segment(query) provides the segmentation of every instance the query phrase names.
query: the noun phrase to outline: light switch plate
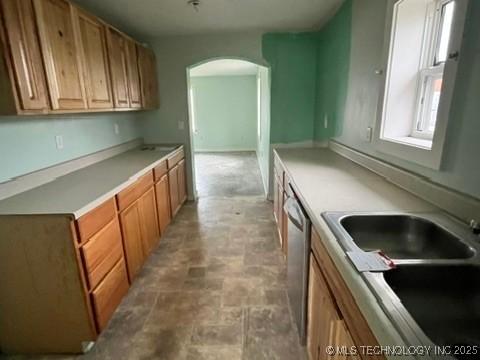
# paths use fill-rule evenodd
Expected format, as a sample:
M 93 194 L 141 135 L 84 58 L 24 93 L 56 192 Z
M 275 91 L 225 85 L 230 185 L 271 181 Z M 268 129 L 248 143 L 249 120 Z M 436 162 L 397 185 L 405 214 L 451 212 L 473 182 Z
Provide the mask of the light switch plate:
M 64 148 L 63 136 L 61 135 L 56 135 L 58 136 L 55 136 L 56 147 L 59 151 L 60 150 Z
M 119 136 L 120 130 L 118 123 L 115 123 L 114 126 L 114 132 L 117 136 L 118 134 Z
M 178 129 L 180 130 L 184 130 L 185 128 L 185 122 L 183 121 L 179 121 L 178 124 Z

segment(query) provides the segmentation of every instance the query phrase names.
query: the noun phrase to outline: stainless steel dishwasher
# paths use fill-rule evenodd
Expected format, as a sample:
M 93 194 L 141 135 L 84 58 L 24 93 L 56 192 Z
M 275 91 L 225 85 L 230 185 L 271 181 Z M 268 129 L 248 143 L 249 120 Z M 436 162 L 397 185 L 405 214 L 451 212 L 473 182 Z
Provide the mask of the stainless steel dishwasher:
M 301 344 L 306 345 L 307 307 L 308 285 L 309 262 L 310 242 L 311 223 L 305 211 L 290 185 L 287 188 L 288 199 L 285 203 L 284 208 L 288 216 L 288 236 L 287 241 L 288 245 L 287 262 L 287 281 L 288 295 L 291 309 L 295 322 L 297 326 Z

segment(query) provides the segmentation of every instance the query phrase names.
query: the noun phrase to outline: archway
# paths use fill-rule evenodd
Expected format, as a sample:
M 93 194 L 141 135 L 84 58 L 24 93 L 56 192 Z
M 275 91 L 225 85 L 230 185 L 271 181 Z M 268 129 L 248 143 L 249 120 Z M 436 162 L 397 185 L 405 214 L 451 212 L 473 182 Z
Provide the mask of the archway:
M 209 191 L 197 186 L 201 186 L 197 180 L 196 154 L 214 153 L 219 157 L 233 152 L 254 153 L 260 172 L 262 195 L 268 197 L 270 150 L 270 69 L 249 60 L 230 57 L 218 57 L 199 62 L 187 67 L 187 82 L 190 144 L 192 151 L 192 171 L 195 197 Z M 221 185 L 216 184 L 216 191 L 221 191 Z

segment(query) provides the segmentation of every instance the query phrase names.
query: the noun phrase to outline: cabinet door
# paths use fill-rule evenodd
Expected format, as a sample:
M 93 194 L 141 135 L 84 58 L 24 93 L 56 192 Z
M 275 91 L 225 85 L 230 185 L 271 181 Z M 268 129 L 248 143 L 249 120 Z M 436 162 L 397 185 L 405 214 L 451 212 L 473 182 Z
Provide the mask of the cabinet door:
M 142 102 L 139 69 L 138 63 L 137 46 L 132 40 L 126 39 L 127 57 L 128 85 L 129 92 L 130 104 L 130 108 L 142 108 Z
M 169 193 L 169 186 L 168 175 L 164 175 L 157 183 L 155 186 L 156 192 L 157 207 L 158 217 L 159 221 L 160 233 L 163 234 L 171 220 L 170 198 Z
M 170 198 L 171 212 L 173 218 L 176 214 L 180 206 L 179 200 L 178 181 L 178 165 L 175 166 L 169 170 L 168 176 L 169 186 Z
M 68 2 L 63 0 L 34 0 L 40 37 L 40 41 L 45 65 L 51 102 L 53 110 L 66 110 L 85 109 L 87 106 L 81 58 L 81 47 L 79 35 L 73 25 L 74 21 L 72 5 Z
M 143 247 L 145 256 L 147 256 L 154 250 L 158 243 L 159 239 L 158 220 L 157 216 L 155 192 L 153 187 L 145 193 L 138 201 L 139 202 L 141 219 L 142 239 Z
M 307 349 L 310 360 L 316 360 L 329 358 L 326 353 L 327 346 L 334 346 L 332 335 L 332 327 L 340 318 L 333 299 L 317 262 L 315 258 L 311 254 L 310 259 L 309 289 L 308 302 L 308 310 Z
M 360 355 L 356 355 L 348 353 L 350 349 L 355 348 L 355 344 L 347 327 L 343 319 L 336 319 L 338 320 L 331 322 L 330 341 L 333 346 L 348 350 L 346 354 L 337 354 L 331 357 L 331 359 L 340 360 L 361 360 Z
M 31 0 L 2 0 L 1 5 L 5 27 L 6 43 L 10 53 L 9 57 L 11 65 L 11 69 L 17 95 L 17 104 L 18 110 L 29 111 L 45 111 L 49 108 L 47 89 L 35 20 L 34 12 Z
M 152 50 L 140 45 L 137 46 L 138 53 L 139 69 L 142 94 L 143 107 L 147 109 L 151 109 L 158 108 L 159 104 L 158 91 L 158 85 L 156 67 L 156 61 L 154 52 Z
M 287 200 L 287 195 L 284 190 L 281 195 L 282 197 L 281 210 L 280 215 L 282 219 L 281 223 L 282 228 L 281 237 L 282 238 L 281 242 L 282 250 L 286 258 L 288 254 L 288 215 L 286 211 L 284 210 L 284 206 Z
M 105 277 L 97 288 L 92 293 L 93 306 L 95 311 L 97 326 L 98 330 L 102 331 L 107 325 L 114 312 L 127 292 L 129 287 L 127 273 L 125 269 L 125 264 L 123 258 L 122 258 Z
M 141 212 L 139 203 L 137 200 L 126 209 L 120 213 L 120 219 L 123 237 L 124 246 L 126 257 L 128 272 L 130 281 L 133 280 L 143 265 L 144 259 L 144 254 L 142 242 L 142 227 Z
M 180 205 L 184 203 L 185 202 L 187 198 L 186 181 L 186 170 L 185 161 L 183 158 L 178 164 L 178 183 L 179 199 L 179 203 Z
M 273 197 L 274 195 L 273 202 L 273 209 L 275 221 L 276 221 L 278 225 L 279 214 L 278 212 L 279 206 L 279 191 L 278 193 L 279 186 L 277 177 L 275 172 L 274 171 L 273 186 Z
M 109 61 L 112 80 L 112 85 L 115 108 L 126 108 L 130 107 L 128 83 L 127 62 L 127 56 L 126 41 L 125 37 L 114 29 L 109 28 L 107 32 L 107 38 L 109 54 Z
M 106 37 L 106 27 L 94 17 L 80 10 L 76 10 L 76 25 L 80 34 L 83 52 L 82 56 L 84 67 L 84 73 L 88 106 L 91 109 L 113 109 L 113 100 L 109 66 Z

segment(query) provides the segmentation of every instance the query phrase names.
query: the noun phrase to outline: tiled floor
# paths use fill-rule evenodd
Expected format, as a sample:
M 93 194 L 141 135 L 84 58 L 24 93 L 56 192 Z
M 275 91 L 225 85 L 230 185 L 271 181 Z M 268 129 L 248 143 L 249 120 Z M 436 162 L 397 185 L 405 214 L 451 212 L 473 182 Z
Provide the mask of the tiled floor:
M 232 152 L 228 153 L 197 153 L 195 156 L 196 162 L 197 184 L 198 197 L 211 196 L 225 196 L 229 197 L 240 196 L 260 196 L 264 194 L 264 190 L 257 159 L 255 152 Z
M 197 203 L 189 203 L 184 206 L 162 239 L 159 247 L 152 255 L 105 331 L 91 352 L 76 359 L 142 359 L 235 360 L 278 359 L 293 360 L 304 359 L 290 315 L 286 291 L 286 271 L 283 258 L 279 249 L 272 217 L 272 205 L 257 194 L 257 188 L 250 195 L 245 189 L 241 197 L 226 193 L 222 177 L 212 176 L 211 157 L 202 155 L 197 158 L 197 175 L 207 189 Z M 256 172 L 244 167 L 252 165 L 251 157 L 233 154 L 231 158 L 225 155 L 213 157 L 215 163 L 226 169 L 233 161 L 238 165 L 228 171 L 235 174 L 239 188 L 246 189 L 252 186 L 241 181 L 250 181 L 250 174 Z M 215 196 L 214 189 L 219 189 L 220 196 Z

